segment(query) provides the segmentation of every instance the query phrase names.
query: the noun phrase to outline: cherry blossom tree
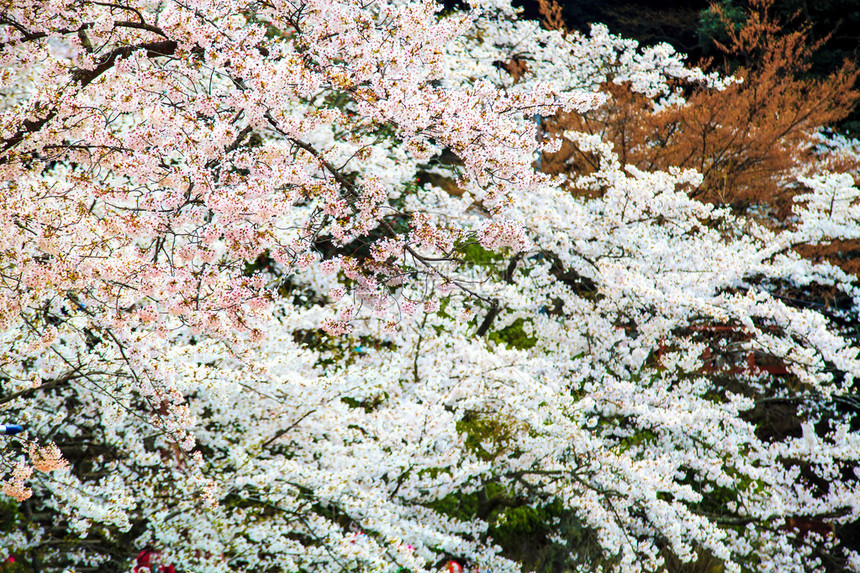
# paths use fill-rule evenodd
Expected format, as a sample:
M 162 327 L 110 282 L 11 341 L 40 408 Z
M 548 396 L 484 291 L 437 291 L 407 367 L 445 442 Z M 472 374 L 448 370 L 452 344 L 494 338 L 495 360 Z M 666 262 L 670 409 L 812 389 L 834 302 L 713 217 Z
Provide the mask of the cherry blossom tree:
M 860 570 L 860 559 L 834 532 L 860 517 L 860 435 L 852 413 L 859 348 L 844 323 L 856 319 L 860 298 L 856 278 L 835 266 L 802 258 L 796 248 L 860 237 L 857 172 L 832 170 L 836 157 L 860 159 L 856 141 L 824 140 L 819 156 L 782 183 L 795 191 L 792 223 L 778 228 L 691 197 L 703 176 L 691 169 L 648 170 L 624 164 L 601 134 L 568 130 L 563 136 L 594 159 L 594 169 L 550 176 L 535 169 L 535 159 L 563 142 L 542 129 L 542 118 L 562 112 L 586 113 L 612 103 L 604 85 L 626 83 L 658 110 L 685 105 L 683 84 L 718 92 L 735 81 L 692 69 L 668 46 L 641 47 L 596 25 L 589 34 L 565 33 L 519 19 L 506 0 L 483 0 L 447 14 L 434 1 L 281 0 L 20 0 L 0 12 L 0 229 L 0 412 L 27 431 L 0 441 L 4 499 L 0 546 L 25 570 L 272 571 L 436 571 L 452 560 L 466 569 L 499 572 L 533 568 L 533 557 L 505 540 L 520 520 L 536 521 L 564 571 L 657 571 L 717 562 L 725 571 Z M 791 405 L 798 427 L 781 435 L 766 432 L 756 408 L 769 399 Z M 797 307 L 780 293 L 817 286 L 830 289 L 841 303 L 835 312 Z M 505 70 L 513 59 L 526 63 L 515 78 Z

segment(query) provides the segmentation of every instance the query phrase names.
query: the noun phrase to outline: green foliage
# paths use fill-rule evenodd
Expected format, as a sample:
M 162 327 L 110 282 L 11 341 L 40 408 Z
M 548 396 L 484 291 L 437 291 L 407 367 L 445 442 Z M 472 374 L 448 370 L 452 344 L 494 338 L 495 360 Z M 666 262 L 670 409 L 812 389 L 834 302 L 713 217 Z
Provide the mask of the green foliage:
M 523 493 L 494 482 L 489 482 L 473 493 L 451 494 L 429 505 L 433 509 L 456 520 L 466 521 L 478 518 L 489 523 L 488 536 L 501 547 L 507 557 L 522 562 L 524 569 L 544 573 L 571 570 L 579 563 L 602 563 L 603 559 L 594 532 L 587 528 L 571 510 L 566 510 L 558 500 L 536 500 Z M 481 459 L 489 461 L 511 447 L 514 435 L 509 422 L 471 412 L 457 423 L 457 429 L 464 434 L 467 448 Z
M 456 246 L 456 252 L 460 254 L 464 262 L 470 266 L 477 266 L 488 267 L 495 266 L 506 258 L 505 255 L 499 252 L 490 251 L 484 248 L 478 242 L 464 242 Z
M 658 435 L 650 429 L 639 429 L 628 436 L 620 439 L 619 446 L 621 451 L 625 451 L 638 446 L 642 446 L 655 441 L 658 439 Z
M 0 531 L 5 532 L 15 531 L 21 521 L 21 516 L 18 503 L 12 501 L 8 498 L 4 500 L 0 500 Z
M 352 408 L 362 408 L 367 414 L 373 411 L 383 404 L 387 400 L 388 396 L 385 392 L 362 400 L 350 397 L 344 397 L 340 400 Z
M 513 436 L 511 429 L 503 420 L 488 417 L 475 413 L 469 413 L 456 423 L 456 427 L 459 432 L 465 434 L 465 444 L 468 450 L 484 461 L 490 461 L 502 453 Z M 489 453 L 485 447 L 491 445 L 495 451 Z
M 538 339 L 526 333 L 524 326 L 526 322 L 523 318 L 518 318 L 511 324 L 499 330 L 491 332 L 487 337 L 492 341 L 498 344 L 504 344 L 509 348 L 524 350 L 532 348 L 536 345 Z
M 522 562 L 524 570 L 542 573 L 571 570 L 578 563 L 601 563 L 600 551 L 594 532 L 587 528 L 572 511 L 564 509 L 563 504 L 556 500 L 541 503 L 513 491 L 495 482 L 489 482 L 476 492 L 465 494 L 451 494 L 431 504 L 431 508 L 456 520 L 485 519 L 489 525 L 487 535 L 501 547 L 505 556 Z
M 0 562 L 0 573 L 28 573 L 34 569 L 28 567 L 22 562 L 19 560 L 11 562 L 5 561 Z M 2 557 L 1 553 L 0 557 Z
M 732 0 L 721 0 L 711 7 L 700 12 L 699 26 L 698 30 L 699 38 L 699 44 L 707 48 L 717 43 L 724 45 L 729 44 L 729 37 L 727 31 L 729 27 L 739 31 L 747 20 L 743 9 Z

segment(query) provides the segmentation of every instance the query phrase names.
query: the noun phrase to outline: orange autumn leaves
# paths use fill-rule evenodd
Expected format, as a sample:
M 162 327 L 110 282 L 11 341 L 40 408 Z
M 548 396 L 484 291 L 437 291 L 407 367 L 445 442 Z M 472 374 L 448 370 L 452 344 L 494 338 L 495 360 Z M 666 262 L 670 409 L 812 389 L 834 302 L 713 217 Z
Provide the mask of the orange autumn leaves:
M 589 112 L 560 114 L 547 120 L 544 126 L 549 137 L 572 131 L 595 135 L 611 143 L 621 163 L 647 171 L 668 170 L 673 167 L 697 169 L 702 175 L 701 184 L 688 190 L 692 197 L 711 203 L 730 207 L 737 213 L 766 215 L 768 224 L 782 226 L 790 223 L 793 196 L 805 190 L 794 182 L 807 164 L 825 162 L 826 169 L 851 173 L 857 181 L 859 167 L 855 158 L 821 158 L 817 137 L 823 127 L 833 125 L 848 116 L 860 96 L 856 87 L 858 67 L 850 61 L 823 78 L 810 75 L 811 56 L 824 41 L 812 42 L 806 29 L 788 31 L 770 15 L 771 0 L 754 0 L 742 26 L 734 26 L 716 5 L 711 9 L 724 20 L 728 42 L 719 46 L 730 60 L 743 62 L 742 66 L 722 70 L 740 80 L 720 90 L 694 85 L 677 85 L 676 99 L 656 100 L 632 90 L 630 84 L 606 82 L 600 88 L 610 95 L 605 105 Z M 551 174 L 567 173 L 588 174 L 599 169 L 599 158 L 566 138 L 557 153 L 543 153 L 541 168 Z M 829 258 L 838 251 L 853 248 L 851 244 L 807 249 L 804 256 Z M 561 26 L 557 7 L 542 2 L 547 27 Z M 860 261 L 832 260 L 850 272 L 860 271 Z

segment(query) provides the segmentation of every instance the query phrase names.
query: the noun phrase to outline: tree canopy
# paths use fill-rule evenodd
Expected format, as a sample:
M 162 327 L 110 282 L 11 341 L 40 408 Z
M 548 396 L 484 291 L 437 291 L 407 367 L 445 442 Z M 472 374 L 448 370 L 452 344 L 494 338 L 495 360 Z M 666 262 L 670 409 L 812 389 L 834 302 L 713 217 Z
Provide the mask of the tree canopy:
M 551 24 L 521 19 L 506 0 L 477 0 L 451 11 L 431 0 L 17 0 L 0 3 L 0 420 L 26 430 L 0 439 L 0 571 L 307 572 L 534 571 L 859 571 L 860 555 L 847 533 L 860 516 L 860 426 L 857 390 L 860 293 L 855 269 L 828 249 L 860 238 L 860 143 L 822 128 L 854 104 L 856 69 L 847 63 L 826 82 L 798 77 L 807 49 L 803 33 L 781 33 L 759 0 L 732 41 L 761 50 L 761 66 L 727 75 L 692 67 L 668 44 L 643 46 L 595 24 L 587 34 Z

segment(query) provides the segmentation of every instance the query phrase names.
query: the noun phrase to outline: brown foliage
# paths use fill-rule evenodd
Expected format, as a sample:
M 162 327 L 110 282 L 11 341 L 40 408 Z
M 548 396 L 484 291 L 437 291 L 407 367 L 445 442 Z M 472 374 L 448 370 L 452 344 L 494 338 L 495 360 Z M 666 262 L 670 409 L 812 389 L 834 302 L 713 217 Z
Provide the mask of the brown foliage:
M 854 87 L 858 77 L 858 67 L 850 61 L 823 80 L 808 76 L 810 57 L 821 43 L 810 43 L 806 30 L 788 32 L 768 13 L 773 0 L 752 0 L 752 10 L 741 28 L 726 25 L 729 41 L 721 47 L 730 59 L 745 62 L 729 72 L 741 81 L 721 91 L 700 86 L 679 85 L 687 104 L 666 106 L 655 111 L 653 99 L 632 91 L 628 85 L 609 82 L 601 88 L 611 96 L 603 107 L 583 114 L 573 113 L 559 115 L 547 121 L 546 130 L 551 135 L 559 135 L 568 130 L 600 135 L 603 140 L 612 142 L 621 162 L 645 170 L 665 170 L 673 166 L 696 169 L 704 176 L 701 185 L 690 190 L 691 196 L 709 202 L 732 207 L 736 212 L 748 212 L 751 206 L 762 208 L 778 223 L 791 214 L 791 200 L 800 188 L 785 184 L 791 171 L 815 160 L 813 136 L 820 128 L 834 124 L 848 115 L 860 95 Z M 558 153 L 542 155 L 541 168 L 550 173 L 588 174 L 596 169 L 598 160 L 566 139 Z M 558 26 L 556 13 L 550 7 L 542 8 L 548 27 Z M 827 166 L 856 172 L 857 165 Z M 722 17 L 718 7 L 711 8 Z
M 538 9 L 543 21 L 544 26 L 550 30 L 558 30 L 567 33 L 567 28 L 562 15 L 562 7 L 554 0 L 538 0 Z

